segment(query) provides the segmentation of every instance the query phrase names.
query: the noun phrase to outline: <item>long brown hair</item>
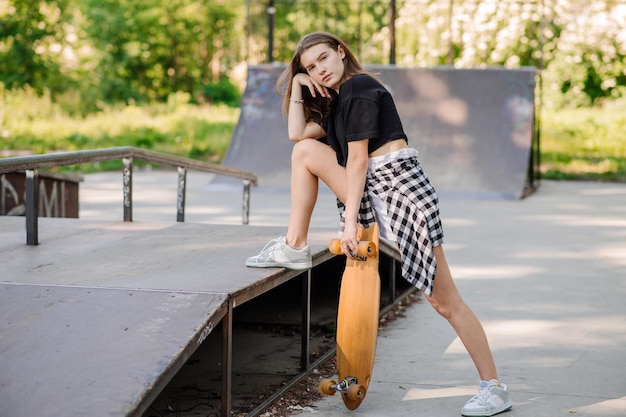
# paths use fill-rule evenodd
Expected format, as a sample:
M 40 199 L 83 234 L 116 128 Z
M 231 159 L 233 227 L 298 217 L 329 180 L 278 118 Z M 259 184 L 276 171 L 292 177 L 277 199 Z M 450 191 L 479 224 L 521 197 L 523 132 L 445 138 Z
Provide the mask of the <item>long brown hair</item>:
M 336 51 L 341 46 L 345 53 L 344 62 L 344 80 L 349 78 L 356 74 L 367 73 L 345 43 L 336 36 L 326 32 L 314 32 L 304 36 L 298 44 L 290 63 L 277 80 L 276 87 L 277 93 L 283 97 L 283 112 L 287 115 L 289 107 L 289 101 L 292 94 L 292 85 L 293 77 L 298 73 L 307 73 L 301 62 L 301 56 L 305 51 L 314 46 L 320 44 L 325 44 Z M 319 97 L 313 98 L 307 88 L 303 88 L 302 95 L 304 102 L 304 112 L 306 120 L 315 122 L 322 125 L 328 113 L 331 100 Z M 334 100 L 334 91 L 330 90 Z

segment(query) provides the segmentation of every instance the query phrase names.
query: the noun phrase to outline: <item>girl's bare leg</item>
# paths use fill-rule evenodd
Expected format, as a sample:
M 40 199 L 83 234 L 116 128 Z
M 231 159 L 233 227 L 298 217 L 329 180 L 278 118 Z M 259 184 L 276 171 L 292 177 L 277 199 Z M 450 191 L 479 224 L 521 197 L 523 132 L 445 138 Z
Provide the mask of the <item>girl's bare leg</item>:
M 306 247 L 308 230 L 317 198 L 319 185 L 319 178 L 323 180 L 341 200 L 345 195 L 345 169 L 337 163 L 335 152 L 328 146 L 314 139 L 306 139 L 296 143 L 292 151 L 291 170 L 291 181 L 290 216 L 288 230 L 286 236 L 287 243 L 294 248 Z
M 495 363 L 483 328 L 480 322 L 469 307 L 465 303 L 460 295 L 451 275 L 443 250 L 442 245 L 433 249 L 437 263 L 437 269 L 432 296 L 425 296 L 438 313 L 449 321 L 467 350 L 475 365 L 481 380 L 498 379 Z

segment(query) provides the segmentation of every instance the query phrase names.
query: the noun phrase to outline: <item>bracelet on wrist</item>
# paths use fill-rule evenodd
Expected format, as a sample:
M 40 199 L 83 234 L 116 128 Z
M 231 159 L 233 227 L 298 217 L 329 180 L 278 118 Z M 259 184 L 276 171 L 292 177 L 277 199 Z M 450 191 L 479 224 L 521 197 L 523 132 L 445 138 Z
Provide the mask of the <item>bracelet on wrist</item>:
M 302 104 L 304 103 L 304 99 L 296 99 L 290 98 L 289 100 L 294 103 L 297 104 Z

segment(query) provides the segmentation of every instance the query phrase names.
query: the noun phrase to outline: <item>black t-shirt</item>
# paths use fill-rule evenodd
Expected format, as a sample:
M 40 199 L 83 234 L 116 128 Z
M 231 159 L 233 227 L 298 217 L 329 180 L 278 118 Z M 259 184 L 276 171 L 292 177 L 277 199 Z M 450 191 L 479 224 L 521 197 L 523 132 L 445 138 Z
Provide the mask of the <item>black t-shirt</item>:
M 327 134 L 325 140 L 335 151 L 337 155 L 337 160 L 340 165 L 346 166 L 348 153 L 348 142 L 358 140 L 369 139 L 368 146 L 368 153 L 371 153 L 387 142 L 398 139 L 408 140 L 390 92 L 374 78 L 366 74 L 358 74 L 353 76 L 341 85 L 338 96 L 332 106 L 325 126 L 323 126 Z

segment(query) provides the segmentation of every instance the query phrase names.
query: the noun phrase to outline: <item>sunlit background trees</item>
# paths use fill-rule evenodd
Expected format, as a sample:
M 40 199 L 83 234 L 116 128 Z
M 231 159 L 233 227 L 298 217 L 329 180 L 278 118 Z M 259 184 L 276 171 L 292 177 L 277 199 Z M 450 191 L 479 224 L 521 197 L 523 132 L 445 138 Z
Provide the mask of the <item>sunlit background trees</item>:
M 336 33 L 348 42 L 366 64 L 389 64 L 391 0 L 156 0 L 148 2 L 137 0 L 0 0 L 0 80 L 8 90 L 28 85 L 38 91 L 48 90 L 54 95 L 77 94 L 92 107 L 97 101 L 162 100 L 175 91 L 186 91 L 199 101 L 210 99 L 211 85 L 229 80 L 240 86 L 242 63 L 287 62 L 299 38 L 309 31 L 324 30 Z M 400 66 L 453 65 L 457 67 L 532 66 L 544 69 L 544 88 L 553 106 L 584 106 L 622 97 L 626 83 L 626 2 L 614 0 L 396 0 L 395 5 L 395 63 Z M 267 51 L 272 42 L 271 57 Z

